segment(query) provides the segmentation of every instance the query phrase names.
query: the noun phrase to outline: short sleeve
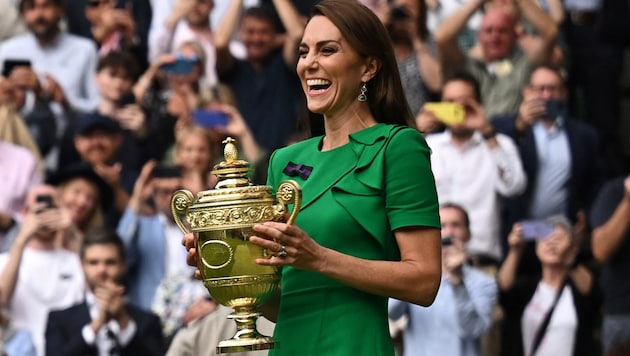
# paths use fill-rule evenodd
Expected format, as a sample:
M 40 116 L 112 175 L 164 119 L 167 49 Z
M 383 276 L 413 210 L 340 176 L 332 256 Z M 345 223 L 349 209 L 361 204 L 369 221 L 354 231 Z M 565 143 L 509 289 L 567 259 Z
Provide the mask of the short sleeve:
M 388 144 L 385 159 L 385 186 L 386 210 L 392 229 L 415 226 L 419 226 L 440 228 L 439 208 L 434 177 L 431 169 L 430 156 L 430 150 L 423 136 L 416 130 L 408 128 L 396 133 Z

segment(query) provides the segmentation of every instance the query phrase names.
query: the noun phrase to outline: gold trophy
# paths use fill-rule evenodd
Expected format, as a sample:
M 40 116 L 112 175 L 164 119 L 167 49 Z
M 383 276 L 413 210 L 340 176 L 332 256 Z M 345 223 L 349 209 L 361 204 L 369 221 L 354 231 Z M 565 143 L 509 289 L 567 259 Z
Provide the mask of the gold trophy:
M 234 308 L 234 312 L 227 317 L 235 320 L 237 327 L 236 335 L 230 339 L 221 341 L 217 347 L 217 353 L 224 353 L 271 349 L 277 341 L 272 337 L 261 335 L 256 328 L 256 321 L 260 314 L 258 307 L 266 302 L 276 291 L 280 279 L 278 267 L 262 266 L 255 263 L 255 259 L 271 257 L 266 249 L 249 242 L 249 237 L 253 235 L 252 225 L 269 221 L 283 221 L 289 204 L 293 204 L 293 209 L 286 223 L 293 223 L 300 209 L 301 203 L 301 188 L 296 182 L 289 180 L 280 183 L 276 196 L 277 204 L 272 194 L 270 186 L 254 186 L 247 177 L 249 163 L 238 159 L 238 152 L 232 138 L 228 137 L 224 142 L 224 153 L 225 161 L 215 165 L 211 173 L 217 176 L 219 181 L 214 189 L 199 192 L 195 201 L 191 191 L 183 190 L 176 191 L 171 200 L 171 209 L 176 223 L 184 233 L 194 233 L 199 259 L 198 267 L 204 284 L 217 303 Z

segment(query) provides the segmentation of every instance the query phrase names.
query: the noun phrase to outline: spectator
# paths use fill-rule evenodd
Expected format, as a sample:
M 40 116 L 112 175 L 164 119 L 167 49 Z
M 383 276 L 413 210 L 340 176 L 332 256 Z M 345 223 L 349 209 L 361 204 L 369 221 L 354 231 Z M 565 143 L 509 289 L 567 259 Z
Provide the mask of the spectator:
M 609 181 L 603 186 L 591 208 L 590 223 L 593 228 L 591 244 L 593 255 L 601 264 L 601 285 L 603 293 L 603 310 L 602 341 L 604 354 L 614 349 L 630 343 L 630 283 L 628 279 L 630 272 L 630 203 L 630 176 L 622 176 Z
M 218 304 L 209 294 L 203 283 L 194 278 L 194 274 L 192 272 L 186 275 L 182 273 L 173 275 L 164 279 L 157 288 L 151 309 L 155 313 L 160 317 L 162 324 L 162 330 L 168 346 L 176 334 L 182 328 L 214 311 L 217 308 Z
M 84 236 L 91 231 L 102 228 L 104 224 L 103 213 L 111 205 L 112 193 L 110 186 L 86 163 L 77 163 L 61 170 L 47 179 L 48 184 L 56 185 L 60 206 L 67 211 L 70 216 L 71 222 L 70 233 L 66 232 L 60 242 L 63 247 L 71 251 L 78 253 L 83 242 Z
M 532 66 L 549 61 L 558 31 L 550 17 L 532 0 L 515 1 L 516 9 L 522 13 L 524 19 L 533 25 L 539 36 L 536 45 L 531 46 L 532 50 L 524 52 L 517 46 L 516 26 L 515 19 L 509 14 L 500 9 L 491 9 L 484 14 L 477 38 L 481 47 L 481 58 L 476 59 L 462 52 L 457 43 L 457 37 L 471 15 L 487 2 L 484 0 L 473 0 L 468 2 L 439 27 L 435 34 L 438 46 L 442 68 L 453 70 L 465 68 L 480 82 L 481 94 L 488 117 L 492 117 L 498 114 L 508 114 L 517 112 L 520 101 L 519 91 L 527 79 Z
M 236 331 L 236 324 L 227 316 L 234 311 L 226 306 L 219 305 L 217 310 L 187 326 L 179 331 L 176 335 L 167 352 L 167 356 L 193 355 L 200 356 L 211 356 L 215 355 L 216 347 L 220 341 L 233 337 Z M 265 318 L 261 317 L 257 319 L 257 330 L 265 335 L 269 335 L 273 334 L 274 324 Z M 254 351 L 235 353 L 231 353 L 232 356 L 251 356 L 264 355 L 268 352 L 265 350 L 261 351 Z
M 586 215 L 603 179 L 603 170 L 599 153 L 599 143 L 597 132 L 589 126 L 570 117 L 567 104 L 568 94 L 559 72 L 551 67 L 539 66 L 533 70 L 528 83 L 522 89 L 523 101 L 520 106 L 518 115 L 497 118 L 492 122 L 496 130 L 511 137 L 517 144 L 529 184 L 523 194 L 509 199 L 506 204 L 507 216 L 504 222 L 506 235 L 514 222 L 526 219 L 539 219 L 558 214 L 569 217 L 572 221 L 580 223 L 581 233 L 586 227 Z M 532 251 L 530 260 L 535 261 Z
M 9 315 L 15 327 L 27 330 L 31 333 L 39 356 L 44 356 L 44 334 L 47 315 L 50 310 L 67 307 L 81 300 L 84 290 L 84 278 L 80 272 L 80 262 L 77 254 L 55 246 L 56 239 L 70 224 L 69 216 L 60 209 L 55 189 L 50 186 L 40 186 L 32 189 L 27 197 L 26 212 L 18 234 L 8 253 L 0 254 L 0 305 L 9 310 Z M 46 197 L 46 201 L 39 201 L 38 197 Z
M 546 219 L 551 232 L 530 237 L 536 239 L 536 254 L 542 267 L 542 275 L 518 275 L 517 270 L 525 242 L 523 226 L 519 223 L 515 224 L 508 238 L 510 249 L 499 271 L 498 282 L 502 293 L 500 299 L 506 313 L 502 347 L 502 354 L 508 356 L 531 355 L 595 355 L 596 351 L 593 336 L 594 318 L 598 310 L 595 290 L 592 286 L 593 275 L 584 265 L 574 263 L 579 246 L 577 239 L 569 220 L 562 216 L 553 216 Z
M 128 276 L 128 292 L 130 303 L 146 310 L 150 310 L 158 285 L 167 277 L 177 274 L 190 275 L 191 270 L 186 263 L 186 251 L 181 248 L 181 231 L 174 222 L 171 210 L 171 197 L 174 192 L 182 187 L 181 170 L 171 166 L 164 166 L 156 167 L 155 163 L 150 161 L 143 168 L 137 180 L 131 197 L 118 226 L 118 232 L 124 242 L 128 257 L 129 272 Z
M 0 250 L 4 252 L 8 247 L 7 238 L 7 233 L 13 228 L 17 221 L 21 221 L 21 215 L 26 205 L 26 198 L 29 191 L 42 182 L 42 176 L 40 170 L 38 169 L 36 160 L 32 153 L 25 148 L 11 144 L 0 139 L 0 183 L 0 223 L 0 243 L 3 247 Z
M 46 329 L 46 355 L 133 355 L 162 356 L 164 353 L 159 319 L 156 315 L 143 311 L 127 303 L 124 294 L 125 288 L 119 283 L 125 271 L 125 255 L 123 243 L 115 233 L 107 231 L 99 231 L 87 235 L 81 250 L 81 262 L 88 288 L 84 295 L 84 300 L 66 309 L 54 311 L 49 314 Z
M 74 135 L 74 144 L 82 162 L 88 163 L 97 174 L 108 183 L 113 193 L 113 204 L 105 212 L 105 226 L 110 227 L 115 227 L 121 214 L 126 208 L 135 181 L 137 177 L 137 171 L 122 164 L 117 160 L 122 140 L 121 128 L 117 121 L 109 117 L 96 113 L 84 115 L 78 120 Z
M 462 73 L 446 81 L 442 93 L 442 101 L 459 103 L 465 110 L 465 118 L 463 123 L 450 126 L 442 133 L 430 133 L 425 137 L 432 150 L 431 160 L 440 202 L 453 202 L 462 206 L 471 214 L 471 239 L 466 248 L 477 267 L 482 266 L 495 269 L 502 257 L 500 233 L 501 220 L 500 209 L 503 199 L 523 192 L 526 186 L 526 179 L 515 143 L 507 136 L 495 133 L 481 105 L 477 82 L 472 76 Z M 424 109 L 416 119 L 418 127 L 421 131 L 429 131 L 441 125 L 438 119 L 431 111 Z
M 443 355 L 482 356 L 481 337 L 488 329 L 492 322 L 492 312 L 497 300 L 497 284 L 493 277 L 466 263 L 467 257 L 464 247 L 470 237 L 468 213 L 458 205 L 446 203 L 441 205 L 440 214 L 442 229 L 442 283 L 434 302 L 430 309 L 393 299 L 389 300 L 389 317 L 395 320 L 403 316 L 408 318 L 406 329 L 403 333 L 404 347 L 404 355 Z
M 84 113 L 94 110 L 98 103 L 98 92 L 92 80 L 96 64 L 96 52 L 93 44 L 87 40 L 62 32 L 60 26 L 63 14 L 62 0 L 22 0 L 19 6 L 21 14 L 29 29 L 29 33 L 8 40 L 0 44 L 0 66 L 7 59 L 30 60 L 30 67 L 23 67 L 18 81 L 26 88 L 37 94 L 40 99 L 51 103 L 51 108 L 57 117 L 57 128 L 56 137 L 60 137 L 71 117 L 76 113 Z M 51 158 L 55 162 L 50 166 L 57 168 L 56 160 Z
M 246 58 L 242 60 L 236 58 L 231 54 L 229 46 L 242 6 L 242 0 L 234 0 L 227 11 L 220 26 L 216 32 L 215 43 L 217 54 L 217 70 L 220 81 L 230 86 L 236 97 L 237 107 L 242 114 L 247 124 L 251 129 L 257 142 L 268 152 L 283 146 L 289 137 L 296 130 L 296 122 L 303 104 L 304 98 L 299 89 L 299 82 L 294 69 L 298 59 L 298 45 L 301 39 L 304 23 L 290 0 L 273 0 L 273 4 L 287 32 L 281 47 L 276 47 L 278 32 L 271 12 L 264 8 L 257 7 L 249 8 L 242 14 L 238 34 L 246 50 Z
M 413 115 L 417 114 L 425 102 L 429 100 L 430 93 L 439 92 L 442 83 L 441 70 L 436 54 L 437 51 L 426 26 L 426 6 L 424 0 L 395 0 L 385 7 L 387 19 L 385 23 L 392 40 L 406 97 Z
M 157 59 L 160 56 L 172 52 L 182 44 L 186 42 L 196 42 L 203 48 L 205 61 L 202 87 L 211 87 L 217 84 L 216 63 L 216 53 L 214 45 L 214 36 L 210 21 L 210 14 L 214 8 L 214 0 L 176 0 L 172 10 L 170 14 L 164 23 L 154 28 L 155 32 L 155 37 L 150 46 L 150 57 L 152 61 Z

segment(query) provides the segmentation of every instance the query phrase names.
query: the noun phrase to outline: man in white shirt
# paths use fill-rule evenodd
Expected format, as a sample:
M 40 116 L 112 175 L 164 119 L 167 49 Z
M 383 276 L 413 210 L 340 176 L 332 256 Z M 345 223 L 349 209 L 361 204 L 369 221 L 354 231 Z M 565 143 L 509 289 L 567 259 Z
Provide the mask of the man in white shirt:
M 497 266 L 502 257 L 500 226 L 502 198 L 522 193 L 526 186 L 526 179 L 518 151 L 512 139 L 507 136 L 495 133 L 481 106 L 479 87 L 476 80 L 467 73 L 461 73 L 446 81 L 442 93 L 442 102 L 454 102 L 460 104 L 465 109 L 465 117 L 463 123 L 448 126 L 444 132 L 426 135 L 426 140 L 432 150 L 431 161 L 440 203 L 451 202 L 462 206 L 470 213 L 471 229 L 471 239 L 466 248 L 475 265 L 492 265 Z M 431 110 L 423 109 L 416 119 L 420 131 L 425 132 L 435 130 L 441 123 Z
M 85 113 L 95 110 L 99 101 L 99 93 L 93 81 L 97 60 L 96 46 L 90 41 L 61 31 L 60 24 L 64 14 L 61 0 L 22 0 L 19 6 L 20 13 L 30 32 L 7 40 L 0 44 L 0 68 L 6 60 L 29 60 L 31 65 L 20 67 L 15 79 L 19 84 L 40 100 L 49 102 L 51 107 L 57 118 L 57 132 L 58 138 L 63 133 L 69 117 L 75 113 Z M 52 157 L 51 168 L 55 168 L 56 162 Z M 28 112 L 28 107 L 22 110 Z
M 55 187 L 49 186 L 38 186 L 30 191 L 26 201 L 27 211 L 19 227 L 19 232 L 9 251 L 0 255 L 0 306 L 8 308 L 9 316 L 16 328 L 28 330 L 31 334 L 39 356 L 44 355 L 44 333 L 47 315 L 50 310 L 68 307 L 81 300 L 84 292 L 84 277 L 80 270 L 79 257 L 74 253 L 55 246 L 56 235 L 71 226 L 70 216 L 57 207 Z

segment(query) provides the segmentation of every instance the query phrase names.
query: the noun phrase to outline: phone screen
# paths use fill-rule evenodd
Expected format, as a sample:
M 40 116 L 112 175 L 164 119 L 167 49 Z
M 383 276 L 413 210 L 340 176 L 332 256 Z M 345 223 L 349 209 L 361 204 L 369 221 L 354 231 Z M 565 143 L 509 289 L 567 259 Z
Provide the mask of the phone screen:
M 193 112 L 193 123 L 202 126 L 210 128 L 217 127 L 223 127 L 227 126 L 228 122 L 228 118 L 227 114 L 221 111 L 215 110 L 197 110 Z
M 199 63 L 199 60 L 196 58 L 185 58 L 181 57 L 177 58 L 175 62 L 166 64 L 161 67 L 162 70 L 167 73 L 183 75 L 190 74 L 193 72 L 195 65 Z
M 554 229 L 553 225 L 545 221 L 537 220 L 531 220 L 527 221 L 521 221 L 522 235 L 524 240 L 534 240 L 546 237 L 552 233 Z

